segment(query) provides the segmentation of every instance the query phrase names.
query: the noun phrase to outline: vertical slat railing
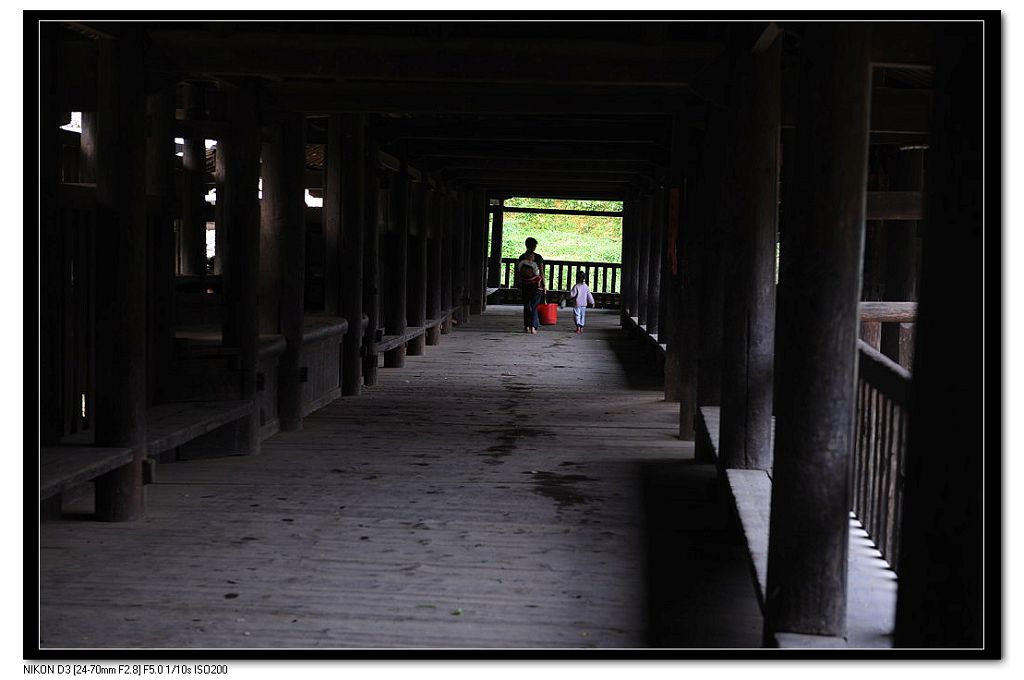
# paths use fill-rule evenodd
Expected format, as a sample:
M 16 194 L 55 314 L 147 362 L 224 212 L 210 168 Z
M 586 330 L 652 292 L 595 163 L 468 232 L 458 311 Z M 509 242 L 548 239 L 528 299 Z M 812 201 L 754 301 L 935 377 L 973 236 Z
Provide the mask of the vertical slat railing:
M 906 422 L 911 380 L 909 372 L 861 340 L 858 344 L 859 358 L 858 366 L 857 413 L 855 420 L 855 449 L 851 479 L 851 495 L 853 511 L 883 556 L 895 570 L 898 564 L 899 550 L 899 522 L 902 511 L 903 475 L 907 433 Z

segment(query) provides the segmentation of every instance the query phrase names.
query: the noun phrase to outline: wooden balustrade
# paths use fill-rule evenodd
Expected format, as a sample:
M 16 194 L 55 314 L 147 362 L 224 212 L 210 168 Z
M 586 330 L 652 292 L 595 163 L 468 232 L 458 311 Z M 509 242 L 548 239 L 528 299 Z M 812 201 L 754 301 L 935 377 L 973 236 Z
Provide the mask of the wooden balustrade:
M 591 291 L 595 294 L 619 294 L 621 285 L 621 263 L 612 263 L 545 259 L 545 286 L 550 291 L 568 291 L 575 283 L 576 272 L 585 272 Z M 502 274 L 500 278 L 502 288 L 516 288 L 516 267 L 518 260 L 514 258 L 501 258 Z
M 903 487 L 908 419 L 907 414 L 911 380 L 910 373 L 863 341 L 858 341 L 859 354 L 854 456 L 851 477 L 851 498 L 853 511 L 883 556 L 895 570 L 898 566 Z

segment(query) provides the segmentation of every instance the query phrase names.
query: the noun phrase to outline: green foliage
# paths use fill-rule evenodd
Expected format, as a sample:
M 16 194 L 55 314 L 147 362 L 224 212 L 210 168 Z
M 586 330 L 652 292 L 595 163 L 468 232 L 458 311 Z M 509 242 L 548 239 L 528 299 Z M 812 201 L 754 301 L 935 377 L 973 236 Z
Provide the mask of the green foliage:
M 505 213 L 503 221 L 502 257 L 517 258 L 525 249 L 525 239 L 532 236 L 538 241 L 537 252 L 547 259 L 603 262 L 616 263 L 621 262 L 621 218 L 590 216 Z M 610 201 L 512 198 L 505 201 L 507 207 L 520 207 L 604 211 L 622 211 L 622 203 Z

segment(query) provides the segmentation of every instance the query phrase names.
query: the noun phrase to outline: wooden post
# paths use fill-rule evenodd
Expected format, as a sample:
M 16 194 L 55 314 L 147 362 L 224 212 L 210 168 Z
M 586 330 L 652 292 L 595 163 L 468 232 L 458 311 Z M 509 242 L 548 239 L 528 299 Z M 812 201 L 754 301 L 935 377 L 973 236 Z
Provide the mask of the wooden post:
M 389 222 L 387 257 L 388 266 L 387 277 L 388 293 L 382 311 L 386 335 L 402 335 L 407 329 L 407 296 L 410 206 L 410 183 L 404 153 L 401 160 L 401 168 L 395 175 L 391 191 L 391 205 L 394 212 L 392 218 Z M 396 347 L 384 352 L 384 367 L 403 367 L 407 350 L 406 343 L 401 343 Z
M 458 195 L 458 202 L 457 213 L 459 238 L 457 259 L 459 279 L 458 283 L 459 289 L 460 323 L 468 324 L 470 320 L 471 306 L 470 288 L 471 270 L 471 234 L 470 207 L 472 191 L 462 187 Z
M 261 331 L 270 334 L 279 333 L 285 337 L 286 348 L 278 363 L 278 412 L 282 431 L 300 430 L 302 426 L 302 384 L 300 366 L 304 327 L 305 219 L 304 183 L 305 157 L 305 118 L 300 114 L 285 114 L 283 120 L 264 127 L 262 150 L 262 199 L 260 211 L 261 234 L 259 255 L 261 307 Z
M 177 211 L 176 190 L 174 177 L 175 157 L 174 135 L 171 126 L 174 118 L 175 90 L 171 85 L 147 97 L 147 114 L 150 122 L 146 144 L 146 186 L 149 232 L 149 287 L 152 303 L 148 305 L 149 321 L 147 400 L 149 404 L 162 400 L 161 392 L 167 388 L 173 359 L 175 331 L 175 250 L 174 217 Z
M 884 288 L 886 300 L 901 301 L 917 301 L 918 255 L 918 221 L 888 221 L 886 225 Z M 895 151 L 890 158 L 891 164 L 889 171 L 891 182 L 890 189 L 898 191 L 921 191 L 923 187 L 923 150 Z M 881 327 L 880 351 L 908 370 L 912 365 L 913 351 L 913 324 L 883 323 Z
M 207 189 L 205 138 L 201 137 L 184 137 L 182 164 L 183 168 L 182 217 L 180 233 L 179 272 L 186 276 L 206 276 L 206 205 L 205 197 Z M 183 88 L 185 120 L 200 120 L 205 118 L 205 85 L 186 83 Z
M 678 240 L 679 255 L 678 262 L 681 289 L 677 308 L 676 333 L 672 340 L 679 363 L 679 374 L 676 395 L 680 404 L 679 438 L 686 441 L 695 440 L 695 419 L 698 407 L 699 369 L 698 355 L 702 328 L 700 314 L 702 276 L 706 259 L 704 247 L 705 223 L 713 212 L 713 207 L 709 204 L 715 195 L 715 187 L 704 172 L 693 171 L 685 179 L 680 199 L 683 216 L 679 229 Z M 703 135 L 695 135 L 693 168 L 703 168 L 706 155 Z
M 250 85 L 226 91 L 226 114 L 233 134 L 218 142 L 218 156 L 222 158 L 223 178 L 223 191 L 218 194 L 217 202 L 223 205 L 223 225 L 218 224 L 218 231 L 223 231 L 223 250 L 219 245 L 216 258 L 222 267 L 225 309 L 223 327 L 223 346 L 239 348 L 240 361 L 240 399 L 255 401 L 258 358 L 259 314 L 258 303 L 260 227 L 258 190 L 259 178 L 260 129 L 258 118 L 258 98 Z M 252 454 L 259 454 L 259 409 L 255 407 L 247 427 L 240 428 L 239 449 Z
M 778 305 L 778 352 L 776 372 L 784 398 L 776 404 L 776 427 L 765 609 L 765 636 L 768 643 L 777 632 L 843 637 L 846 630 L 846 594 L 849 517 L 849 473 L 855 404 L 858 309 L 865 210 L 870 86 L 869 29 L 866 24 L 811 24 L 802 36 L 795 193 L 798 198 L 781 263 Z
M 733 159 L 737 173 L 736 192 L 743 198 L 737 201 L 738 212 L 729 245 L 729 255 L 736 267 L 726 281 L 723 338 L 723 369 L 720 453 L 723 468 L 771 470 L 771 444 L 775 309 L 775 269 L 777 218 L 778 151 L 781 107 L 781 39 L 777 38 L 763 52 L 738 55 L 735 97 L 737 147 Z
M 657 335 L 659 331 L 660 317 L 660 304 L 663 242 L 665 237 L 665 212 L 663 204 L 665 193 L 662 187 L 655 187 L 652 193 L 648 263 L 649 269 L 647 295 L 647 317 L 646 321 L 648 334 Z
M 469 262 L 471 267 L 469 280 L 470 290 L 470 314 L 480 314 L 485 310 L 486 302 L 486 295 L 484 274 L 485 262 L 485 237 L 487 229 L 486 194 L 482 189 L 474 189 L 469 196 L 468 205 L 469 213 L 467 222 L 470 232 L 470 251 Z
M 624 324 L 628 321 L 628 317 L 636 317 L 638 312 L 639 250 L 639 238 L 638 207 L 636 199 L 629 199 L 623 202 L 623 263 L 622 298 L 623 320 Z
M 212 274 L 216 276 L 223 276 L 225 267 L 225 261 L 227 250 L 226 203 L 224 199 L 226 166 L 224 149 L 227 139 L 218 139 L 214 148 L 214 158 L 215 166 L 214 170 L 215 196 L 214 214 L 215 218 L 214 250 Z
M 441 275 L 442 279 L 442 313 L 449 313 L 447 319 L 441 326 L 441 334 L 448 334 L 451 330 L 453 309 L 455 305 L 455 299 L 453 291 L 454 275 L 454 234 L 453 199 L 446 190 L 441 196 L 441 208 L 439 228 L 439 233 L 442 239 Z
M 983 410 L 983 378 L 998 386 L 998 368 L 983 363 L 984 312 L 998 310 L 998 303 L 984 311 L 981 297 L 984 229 L 998 229 L 998 217 L 984 224 L 983 197 L 992 205 L 998 194 L 997 184 L 983 185 L 983 96 L 982 27 L 978 24 L 950 24 L 938 42 L 930 149 L 926 155 L 925 235 L 923 245 L 913 378 L 915 396 L 910 411 L 894 644 L 904 648 L 973 648 L 1000 649 L 999 630 L 984 626 L 999 609 L 998 564 L 984 562 L 999 541 L 999 516 L 985 516 L 986 492 L 999 496 L 999 480 L 994 474 L 995 489 L 985 485 L 985 467 L 999 452 L 999 434 L 984 440 L 981 435 L 999 409 Z M 978 304 L 954 304 L 964 298 L 965 289 L 978 292 Z M 951 309 L 956 309 L 955 323 L 951 323 Z M 987 265 L 999 268 L 998 260 Z
M 426 279 L 428 283 L 425 316 L 429 319 L 436 321 L 443 312 L 443 278 L 442 267 L 443 253 L 441 213 L 442 198 L 440 192 L 429 186 L 425 194 L 425 213 L 426 218 L 424 234 L 427 240 Z M 441 324 L 434 324 L 426 333 L 426 345 L 431 346 L 440 344 Z
M 693 227 L 689 220 L 683 218 L 683 202 L 686 197 L 683 190 L 683 171 L 686 158 L 684 141 L 687 133 L 683 117 L 678 115 L 673 118 L 669 165 L 668 189 L 666 199 L 666 243 L 663 256 L 663 308 L 664 312 L 659 339 L 666 345 L 664 373 L 664 393 L 666 402 L 680 401 L 682 358 L 680 343 L 686 341 L 681 335 L 689 330 L 683 326 L 682 291 L 682 276 L 686 271 L 681 261 L 686 254 L 683 248 L 681 231 Z
M 409 266 L 407 296 L 408 301 L 407 316 L 408 324 L 413 327 L 424 327 L 426 318 L 427 293 L 428 211 L 425 186 L 421 182 L 413 184 L 410 200 L 410 236 L 408 258 Z M 407 347 L 408 356 L 423 356 L 426 342 L 425 334 L 409 340 Z
M 97 160 L 96 192 L 97 208 L 95 254 L 96 371 L 94 409 L 95 445 L 134 448 L 133 462 L 96 479 L 96 515 L 106 521 L 132 521 L 144 514 L 142 468 L 145 457 L 146 425 L 146 280 L 147 232 L 145 202 L 145 101 L 140 53 L 136 36 L 128 29 L 116 38 L 99 41 L 96 144 Z
M 370 182 L 365 182 L 367 167 L 365 137 L 365 114 L 346 114 L 339 120 L 332 118 L 329 124 L 332 128 L 340 128 L 342 139 L 331 148 L 340 148 L 341 174 L 342 188 L 340 238 L 340 260 L 342 271 L 338 278 L 340 311 L 349 323 L 342 347 L 342 394 L 348 396 L 359 395 L 362 383 L 362 358 L 363 338 L 362 317 L 364 306 L 364 241 L 370 225 L 376 222 L 367 218 L 367 211 L 373 204 L 367 205 L 367 199 L 375 178 L 370 174 Z
M 40 175 L 39 196 L 41 239 L 40 261 L 39 354 L 40 367 L 40 441 L 43 446 L 57 445 L 64 432 L 60 400 L 61 387 L 60 366 L 62 341 L 60 327 L 62 251 L 57 245 L 62 243 L 58 206 L 59 176 L 59 122 L 57 79 L 46 77 L 39 80 L 40 127 L 39 170 Z M 59 63 L 59 33 L 64 30 L 57 23 L 41 22 L 39 26 L 40 36 L 40 74 L 53 73 Z
M 728 132 L 728 126 L 721 111 L 710 110 L 707 117 L 708 141 L 705 154 L 706 160 L 704 164 L 709 190 L 705 199 L 708 203 L 708 214 L 697 227 L 701 230 L 704 245 L 700 278 L 697 386 L 697 407 L 721 405 L 724 292 L 724 262 L 727 256 L 723 234 L 734 203 L 726 162 L 731 156 L 735 142 Z M 696 437 L 695 442 L 695 458 L 702 463 L 714 460 L 704 438 Z M 680 404 L 680 432 L 684 429 L 683 419 L 685 415 Z
M 638 257 L 636 269 L 637 273 L 637 318 L 639 324 L 645 325 L 647 320 L 648 300 L 649 289 L 651 224 L 651 210 L 652 200 L 650 194 L 644 194 L 639 201 L 638 210 L 637 230 L 639 243 L 637 253 Z
M 487 272 L 487 287 L 499 287 L 501 284 L 501 261 L 503 242 L 503 199 L 499 198 L 496 206 L 494 206 L 491 233 L 490 255 Z
M 364 252 L 363 308 L 368 319 L 363 342 L 365 349 L 363 356 L 363 385 L 368 386 L 375 386 L 377 382 L 378 366 L 378 356 L 375 344 L 380 327 L 381 320 L 380 297 L 379 292 L 381 283 L 380 268 L 380 239 L 382 214 L 381 205 L 382 194 L 387 190 L 388 177 L 377 169 L 377 148 L 375 143 L 367 143 L 368 153 L 366 157 L 367 166 L 365 227 Z
M 348 282 L 343 283 L 344 261 L 344 253 L 342 247 L 342 215 L 344 208 L 344 199 L 354 199 L 353 195 L 343 189 L 345 155 L 348 151 L 344 145 L 343 115 L 335 113 L 327 117 L 327 139 L 325 153 L 322 221 L 324 241 L 324 307 L 327 313 L 345 317 L 343 309 L 344 287 Z M 344 369 L 344 359 L 342 359 L 342 374 Z M 339 382 L 344 380 L 339 375 Z

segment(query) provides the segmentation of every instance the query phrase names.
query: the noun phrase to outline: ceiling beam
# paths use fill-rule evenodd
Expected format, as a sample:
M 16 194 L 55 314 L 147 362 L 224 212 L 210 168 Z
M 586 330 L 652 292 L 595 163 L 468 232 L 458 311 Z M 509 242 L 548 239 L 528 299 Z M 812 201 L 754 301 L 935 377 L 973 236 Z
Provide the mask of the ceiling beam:
M 410 83 L 406 84 L 281 82 L 265 84 L 280 108 L 314 114 L 326 114 L 338 112 L 437 114 L 514 115 L 528 114 L 597 115 L 607 114 L 664 115 L 684 111 L 688 102 L 693 102 L 692 93 L 686 87 L 652 88 L 642 86 L 607 88 L 581 87 L 514 87 L 485 83 L 463 85 Z
M 665 146 L 635 142 L 612 143 L 566 142 L 493 142 L 471 141 L 409 140 L 407 148 L 410 159 L 417 159 L 425 157 L 442 158 L 479 158 L 571 160 L 576 161 L 603 160 L 645 161 L 656 164 L 664 164 L 667 155 Z
M 377 126 L 374 132 L 377 142 L 384 143 L 400 139 L 516 141 L 637 142 L 666 143 L 669 133 L 670 117 L 660 120 L 649 116 L 642 120 L 632 120 L 619 123 L 600 122 L 595 123 L 584 120 L 549 120 L 535 121 L 520 119 L 515 120 L 415 119 L 389 120 Z
M 591 40 L 574 37 L 569 23 L 564 37 L 541 38 L 392 36 L 270 30 L 239 30 L 227 35 L 215 30 L 179 29 L 173 24 L 164 24 L 149 31 L 150 38 L 186 73 L 208 73 L 239 76 L 300 77 L 404 82 L 490 82 L 511 84 L 556 83 L 631 85 L 639 83 L 668 86 L 684 85 L 689 77 L 719 55 L 725 46 L 715 41 L 665 41 L 655 45 L 626 40 Z

